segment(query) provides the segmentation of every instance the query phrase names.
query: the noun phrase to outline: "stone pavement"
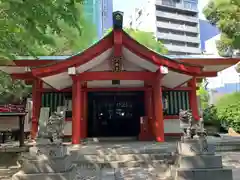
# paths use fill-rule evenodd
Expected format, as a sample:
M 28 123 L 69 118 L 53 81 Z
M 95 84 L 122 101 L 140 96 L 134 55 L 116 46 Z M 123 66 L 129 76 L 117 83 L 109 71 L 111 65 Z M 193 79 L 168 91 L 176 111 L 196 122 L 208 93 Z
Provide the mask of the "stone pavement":
M 132 142 L 127 142 L 101 143 L 81 145 L 74 146 L 67 142 L 70 151 L 77 151 L 84 155 L 105 154 L 110 154 L 115 153 L 119 154 L 150 153 L 152 152 L 157 153 L 167 153 L 172 152 L 176 150 L 176 141 L 162 143 L 150 142 L 143 142 L 136 141 Z M 83 169 L 79 167 L 77 175 L 76 180 L 114 180 L 139 180 L 143 179 L 150 180 L 161 179 L 159 170 L 151 167 L 133 168 L 102 168 L 104 169 L 95 168 Z M 222 138 L 208 137 L 208 142 L 216 145 L 218 151 L 232 151 L 230 152 L 219 152 L 223 157 L 223 164 L 228 167 L 233 168 L 233 172 L 234 180 L 240 180 L 240 151 L 234 153 L 233 150 L 240 150 L 240 138 L 234 138 L 225 136 Z M 27 151 L 27 148 L 21 149 L 17 148 L 18 143 L 11 143 L 0 146 L 0 152 L 16 152 Z M 27 147 L 33 144 L 30 142 L 26 142 Z M 6 180 L 11 180 L 9 179 L 3 179 Z
M 95 169 L 83 170 L 79 167 L 78 170 L 76 180 L 159 180 L 162 178 L 158 175 L 162 173 L 150 167 L 148 168 L 133 168 L 113 169 L 108 168 L 110 169 L 105 168 L 101 170 Z M 225 167 L 232 168 L 233 170 L 233 180 L 240 180 L 240 151 L 238 152 L 224 152 L 216 153 L 223 156 L 223 164 Z
M 223 165 L 225 166 L 233 169 L 233 176 L 234 180 L 240 180 L 240 151 L 236 152 L 222 152 L 216 153 L 222 155 L 223 159 Z

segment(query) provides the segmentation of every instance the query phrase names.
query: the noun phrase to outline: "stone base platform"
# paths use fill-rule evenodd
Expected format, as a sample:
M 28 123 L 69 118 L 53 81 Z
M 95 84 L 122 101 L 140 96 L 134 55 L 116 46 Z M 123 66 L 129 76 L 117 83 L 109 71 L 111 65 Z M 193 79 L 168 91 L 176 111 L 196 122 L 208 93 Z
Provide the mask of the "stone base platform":
M 20 171 L 12 176 L 12 180 L 71 180 L 75 179 L 77 171 L 76 167 L 74 165 L 71 169 L 65 172 L 59 173 L 43 173 L 27 174 L 22 171 Z
M 178 168 L 176 171 L 176 173 L 175 180 L 215 180 L 213 179 L 220 180 L 231 180 L 233 179 L 232 174 L 232 170 L 230 169 L 224 169 L 220 168 L 212 169 L 182 169 Z
M 222 168 L 222 157 L 220 156 L 212 155 L 214 156 L 206 155 L 199 155 L 197 156 L 179 156 L 177 161 L 179 168 L 181 168 L 186 169 L 184 168 L 192 169 L 197 168 L 195 169 L 212 168 Z

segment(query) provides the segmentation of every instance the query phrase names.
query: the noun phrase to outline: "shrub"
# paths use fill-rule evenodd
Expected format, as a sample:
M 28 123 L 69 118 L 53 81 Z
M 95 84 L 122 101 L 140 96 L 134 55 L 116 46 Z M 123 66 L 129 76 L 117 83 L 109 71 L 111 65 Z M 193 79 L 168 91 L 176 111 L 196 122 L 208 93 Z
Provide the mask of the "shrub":
M 204 109 L 203 113 L 203 117 L 204 123 L 205 125 L 209 125 L 220 126 L 220 122 L 218 118 L 217 111 L 217 110 L 216 106 L 212 105 L 208 106 L 208 107 Z
M 240 131 L 240 92 L 236 92 L 234 93 L 225 95 L 217 101 L 216 105 L 218 118 L 222 121 L 222 123 L 226 125 L 227 127 L 231 127 L 236 131 Z

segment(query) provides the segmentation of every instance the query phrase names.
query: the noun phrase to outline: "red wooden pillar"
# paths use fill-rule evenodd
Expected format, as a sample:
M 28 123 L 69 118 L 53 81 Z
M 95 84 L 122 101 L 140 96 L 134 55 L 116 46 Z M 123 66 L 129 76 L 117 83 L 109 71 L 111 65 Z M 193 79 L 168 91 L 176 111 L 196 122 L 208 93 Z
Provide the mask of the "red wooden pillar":
M 189 91 L 189 100 L 190 108 L 192 111 L 193 117 L 198 120 L 201 118 L 199 118 L 198 107 L 197 95 L 196 93 L 197 89 L 196 82 L 197 84 L 196 77 L 193 77 L 189 82 L 188 84 L 190 88 L 191 86 L 191 91 Z
M 81 125 L 81 137 L 82 139 L 87 137 L 86 132 L 86 122 L 87 124 L 86 120 L 87 122 L 86 115 L 87 112 L 86 111 L 86 107 L 87 101 L 86 103 L 87 98 L 86 100 L 86 95 L 87 95 L 85 90 L 82 90 L 81 92 L 82 98 L 81 102 L 82 106 L 81 105 L 82 110 L 82 114 Z
M 82 124 L 83 130 L 82 128 L 83 132 L 83 138 L 87 138 L 87 107 L 88 103 L 87 96 L 87 91 L 83 91 L 83 109 L 82 107 L 83 111 L 83 126 Z
M 81 130 L 82 130 L 81 126 L 82 112 L 82 92 L 81 94 L 82 89 L 80 80 L 73 78 L 72 95 L 72 144 L 80 144 Z
M 41 90 L 42 86 L 42 82 L 38 79 L 36 79 L 33 81 L 32 90 L 32 120 L 31 137 L 33 139 L 35 139 L 38 131 L 38 122 L 40 114 L 41 102 L 42 94 Z
M 161 80 L 161 76 L 160 72 L 157 72 L 157 74 L 156 78 L 153 83 L 153 90 L 154 104 L 155 122 L 155 133 L 156 141 L 159 142 L 164 142 L 164 121 L 163 112 L 162 95 Z
M 151 125 L 154 139 L 156 137 L 156 133 L 155 120 L 156 119 L 155 116 L 155 108 L 154 93 L 154 86 L 152 86 L 151 91 L 151 100 L 152 114 L 152 118 Z
M 146 92 L 145 90 L 145 94 L 147 94 L 145 96 L 147 105 L 146 109 L 146 113 L 148 117 L 149 135 L 151 136 L 152 139 L 154 136 L 154 129 L 153 114 L 154 113 L 153 108 L 153 101 L 152 92 L 152 88 L 148 88 Z
M 151 126 L 151 122 L 150 124 L 151 119 L 149 118 L 153 117 L 151 115 L 151 109 L 149 109 L 151 106 L 149 102 L 150 102 L 151 98 L 151 97 L 148 96 L 150 95 L 148 89 L 146 89 L 144 93 L 144 99 L 145 111 L 144 109 L 145 113 L 145 117 L 143 118 L 142 116 L 143 120 L 142 118 L 140 122 L 141 124 L 140 129 L 139 140 L 144 141 L 150 140 L 152 139 Z

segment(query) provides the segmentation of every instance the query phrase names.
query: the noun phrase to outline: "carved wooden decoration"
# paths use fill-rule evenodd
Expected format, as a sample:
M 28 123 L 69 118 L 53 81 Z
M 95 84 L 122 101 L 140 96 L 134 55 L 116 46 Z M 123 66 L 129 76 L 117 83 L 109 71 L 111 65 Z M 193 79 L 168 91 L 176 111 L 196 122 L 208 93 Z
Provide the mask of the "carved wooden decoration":
M 122 57 L 121 56 L 119 57 L 113 57 L 112 62 L 112 71 L 115 72 L 121 72 L 122 70 Z

